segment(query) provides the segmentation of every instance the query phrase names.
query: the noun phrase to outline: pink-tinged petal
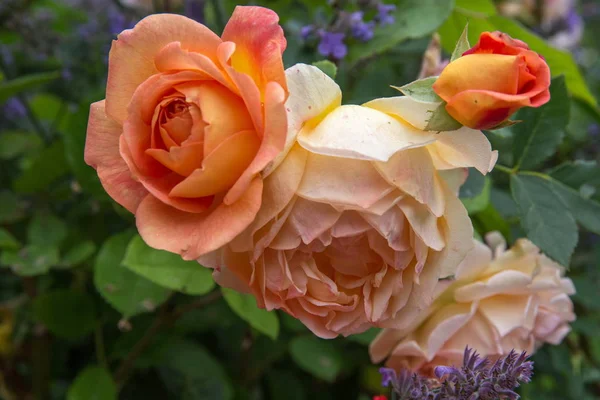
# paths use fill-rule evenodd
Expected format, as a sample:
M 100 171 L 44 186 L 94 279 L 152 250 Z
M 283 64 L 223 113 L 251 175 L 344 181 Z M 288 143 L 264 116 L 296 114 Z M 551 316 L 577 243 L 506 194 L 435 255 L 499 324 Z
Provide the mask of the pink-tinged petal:
M 401 209 L 408 220 L 413 231 L 428 247 L 438 251 L 442 250 L 446 245 L 443 228 L 438 225 L 438 219 L 426 206 L 419 203 L 411 197 L 407 196 L 400 201 L 397 206 Z
M 173 146 L 170 150 L 156 149 L 147 149 L 145 153 L 151 156 L 167 168 L 184 177 L 190 175 L 195 169 L 200 168 L 202 164 L 203 144 L 201 143 L 194 143 L 181 147 Z
M 266 89 L 264 111 L 265 128 L 260 147 L 255 157 L 233 186 L 229 191 L 223 200 L 226 205 L 235 202 L 247 187 L 253 178 L 264 169 L 281 153 L 285 145 L 287 121 L 285 109 L 285 92 L 277 83 L 269 82 Z
M 302 129 L 297 138 L 299 144 L 314 153 L 329 156 L 366 160 L 387 161 L 395 153 L 402 150 L 423 146 L 434 141 L 435 133 L 421 131 L 401 122 L 389 115 L 372 108 L 353 105 L 345 105 L 336 108 L 326 115 L 322 121 L 314 127 L 306 126 Z
M 398 330 L 392 329 L 382 329 L 369 346 L 369 353 L 371 361 L 375 364 L 382 362 L 391 353 L 393 349 L 404 336 L 404 333 Z
M 214 61 L 217 60 L 216 52 L 221 39 L 206 27 L 188 18 L 175 14 L 158 14 L 146 17 L 130 30 L 123 31 L 113 43 L 109 56 L 109 72 L 106 97 L 106 112 L 118 122 L 123 123 L 127 117 L 127 107 L 137 87 L 152 75 L 158 72 L 154 63 L 155 58 L 162 48 L 172 42 L 180 42 L 183 49 L 199 53 Z
M 169 192 L 184 178 L 173 172 L 169 172 L 158 178 L 154 177 L 149 177 L 142 175 L 133 162 L 132 157 L 127 144 L 123 136 L 121 136 L 119 148 L 121 155 L 134 175 L 138 177 L 139 182 L 143 185 L 146 190 L 159 201 L 167 205 L 182 211 L 192 213 L 199 213 L 208 209 L 212 205 L 213 197 L 197 198 L 192 199 L 175 197 L 169 196 Z
M 286 70 L 286 74 L 289 91 L 289 96 L 285 104 L 285 110 L 287 114 L 287 132 L 284 149 L 266 169 L 263 173 L 267 175 L 276 168 L 285 157 L 290 148 L 296 143 L 296 137 L 303 125 L 308 124 L 316 125 L 329 112 L 340 105 L 342 96 L 339 86 L 329 77 L 316 67 L 304 64 L 296 64 Z
M 126 163 L 121 156 L 119 150 L 119 140 L 123 127 L 105 114 L 105 100 L 91 104 L 87 132 L 84 158 L 87 164 L 96 169 L 100 180 L 104 188 L 113 199 L 134 214 L 140 202 L 148 195 L 147 190 L 138 182 L 133 179 L 131 172 Z
M 448 341 L 444 347 L 440 352 L 440 356 L 445 357 L 455 355 L 459 355 L 462 361 L 462 355 L 466 346 L 477 349 L 480 354 L 484 354 L 488 356 L 493 356 L 502 354 L 503 350 L 500 344 L 500 337 L 493 327 L 489 323 L 484 316 L 476 312 L 467 324 L 454 335 Z
M 444 198 L 442 193 L 436 193 L 435 188 L 435 169 L 430 155 L 426 148 L 416 148 L 399 152 L 395 154 L 386 162 L 375 162 L 374 165 L 388 182 L 413 197 L 419 202 L 428 206 L 432 213 L 436 216 L 441 216 L 444 210 L 445 206 Z
M 282 27 L 278 24 L 279 18 L 275 12 L 266 8 L 251 6 L 237 6 L 223 31 L 222 40 L 235 43 L 236 49 L 231 58 L 231 64 L 234 70 L 247 75 L 252 78 L 259 88 L 263 90 L 268 82 L 276 82 L 285 90 L 287 90 L 282 57 L 287 44 Z
M 206 156 L 202 162 L 202 168 L 194 170 L 190 175 L 175 186 L 170 192 L 170 196 L 189 198 L 209 196 L 224 192 L 234 184 L 240 175 L 247 167 L 255 156 L 259 148 L 260 143 L 254 131 L 242 131 L 231 136 L 226 139 L 211 153 Z
M 434 148 L 436 150 L 431 152 L 435 162 L 442 158 L 444 163 L 452 168 L 473 167 L 484 175 L 491 171 L 497 158 L 496 152 L 492 151 L 490 142 L 482 132 L 464 127 L 456 131 L 448 132 L 440 132 L 437 136 L 437 141 L 428 147 L 428 149 Z
M 374 204 L 394 189 L 383 179 L 370 162 L 345 158 L 331 157 L 309 153 L 304 176 L 298 190 L 298 195 L 309 200 L 341 206 L 355 206 L 366 208 Z
M 304 243 L 309 244 L 334 225 L 339 218 L 341 214 L 328 204 L 314 202 L 299 198 L 296 201 L 286 223 L 297 233 Z
M 199 214 L 186 213 L 168 206 L 151 196 L 144 199 L 138 208 L 136 215 L 136 224 L 141 236 L 148 245 L 155 248 L 180 254 L 186 260 L 197 259 L 202 255 L 215 250 L 229 242 L 251 223 L 259 209 L 261 204 L 262 180 L 256 178 L 249 188 L 237 202 L 229 206 L 221 204 L 208 212 Z

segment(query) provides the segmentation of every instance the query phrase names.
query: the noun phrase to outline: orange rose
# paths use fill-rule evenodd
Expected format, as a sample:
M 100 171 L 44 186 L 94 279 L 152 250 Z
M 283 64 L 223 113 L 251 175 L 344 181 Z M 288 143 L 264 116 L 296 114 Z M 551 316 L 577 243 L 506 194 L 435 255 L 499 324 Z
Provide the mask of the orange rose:
M 477 44 L 445 68 L 433 86 L 434 91 L 447 103 L 446 110 L 455 119 L 463 125 L 476 129 L 490 129 L 505 121 L 521 107 L 538 107 L 549 101 L 550 70 L 543 58 L 529 49 L 526 43 L 516 40 L 501 32 L 483 32 Z
M 134 29 L 123 31 L 113 43 L 110 53 L 106 99 L 91 105 L 84 160 L 96 170 L 105 189 L 113 199 L 136 215 L 136 223 L 142 237 L 150 246 L 181 254 L 186 259 L 194 259 L 227 243 L 249 225 L 260 208 L 263 182 L 258 174 L 280 153 L 285 144 L 287 123 L 284 105 L 288 90 L 281 56 L 287 44 L 274 11 L 259 7 L 237 7 L 220 38 L 203 25 L 179 15 L 162 14 L 146 17 Z

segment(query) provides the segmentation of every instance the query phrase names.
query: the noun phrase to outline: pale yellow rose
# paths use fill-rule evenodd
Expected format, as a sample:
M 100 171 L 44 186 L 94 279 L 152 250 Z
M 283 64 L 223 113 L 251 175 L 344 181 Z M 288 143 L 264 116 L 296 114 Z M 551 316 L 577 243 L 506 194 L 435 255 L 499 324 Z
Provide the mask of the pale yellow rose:
M 467 174 L 464 167 L 474 167 L 487 174 L 497 158 L 483 133 L 467 128 L 439 134 L 422 130 L 429 112 L 436 104 L 420 103 L 405 97 L 378 99 L 363 105 L 341 105 L 341 90 L 335 82 L 317 68 L 299 64 L 285 71 L 290 95 L 286 105 L 288 116 L 288 133 L 285 151 L 264 174 L 262 205 L 253 224 L 232 242 L 219 250 L 199 259 L 203 265 L 215 268 L 217 282 L 252 292 L 259 306 L 270 310 L 281 309 L 299 319 L 317 335 L 326 338 L 362 332 L 372 326 L 399 327 L 416 317 L 431 301 L 435 284 L 440 277 L 451 275 L 472 246 L 472 225 L 456 193 Z
M 434 367 L 440 365 L 461 365 L 465 346 L 473 348 L 484 357 L 495 358 L 507 354 L 512 350 L 533 352 L 544 343 L 559 344 L 570 330 L 569 323 L 574 320 L 573 305 L 569 297 L 575 291 L 572 281 L 564 276 L 564 268 L 540 253 L 539 249 L 528 240 L 520 239 L 508 252 L 501 236 L 495 233 L 488 237 L 492 249 L 478 242 L 459 267 L 454 281 L 442 281 L 438 284 L 436 298 L 431 307 L 409 326 L 402 330 L 385 329 L 370 345 L 371 360 L 377 363 L 387 358 L 387 365 L 394 369 L 408 368 L 424 374 L 431 374 Z

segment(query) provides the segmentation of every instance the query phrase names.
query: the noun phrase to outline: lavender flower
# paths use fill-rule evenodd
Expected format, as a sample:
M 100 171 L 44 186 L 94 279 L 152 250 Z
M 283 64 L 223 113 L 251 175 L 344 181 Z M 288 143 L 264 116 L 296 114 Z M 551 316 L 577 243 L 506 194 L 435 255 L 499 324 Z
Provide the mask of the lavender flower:
M 350 14 L 350 26 L 351 32 L 353 37 L 364 42 L 371 40 L 373 38 L 374 34 L 373 30 L 375 26 L 375 21 L 366 22 L 362 19 L 364 14 L 361 10 Z
M 344 58 L 347 53 L 347 47 L 343 41 L 345 37 L 345 33 L 336 33 L 332 32 L 322 31 L 320 34 L 321 40 L 318 46 L 318 52 L 322 55 L 326 57 L 331 57 L 335 59 L 340 59 Z
M 204 12 L 205 0 L 186 0 L 185 3 L 184 14 L 188 17 L 193 19 L 200 23 L 204 23 L 205 17 Z
M 314 26 L 310 25 L 305 25 L 307 26 L 303 26 L 300 31 L 300 34 L 303 40 L 307 40 L 309 37 L 314 31 Z
M 519 354 L 513 350 L 506 356 L 499 359 L 490 366 L 490 361 L 486 358 L 482 358 L 474 351 L 466 347 L 462 367 L 448 366 L 439 366 L 434 369 L 434 373 L 437 379 L 428 379 L 404 369 L 397 374 L 394 370 L 387 368 L 380 369 L 383 378 L 382 385 L 387 387 L 391 385 L 398 400 L 516 400 L 520 397 L 514 390 L 522 383 L 530 383 L 533 372 L 533 362 L 528 361 L 529 356 L 524 352 Z
M 394 23 L 395 19 L 393 15 L 389 14 L 396 9 L 396 6 L 392 4 L 379 3 L 377 6 L 377 14 L 376 19 L 381 26 L 390 25 Z
M 22 117 L 26 115 L 26 109 L 23 103 L 17 98 L 11 98 L 3 105 L 3 111 L 6 116 L 10 118 L 17 118 Z

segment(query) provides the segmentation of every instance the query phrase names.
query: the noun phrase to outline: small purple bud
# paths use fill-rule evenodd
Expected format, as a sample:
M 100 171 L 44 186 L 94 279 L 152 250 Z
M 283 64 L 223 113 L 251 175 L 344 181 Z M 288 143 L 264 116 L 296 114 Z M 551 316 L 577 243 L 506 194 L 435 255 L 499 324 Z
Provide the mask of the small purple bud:
M 343 41 L 346 36 L 342 33 L 336 33 L 324 31 L 320 32 L 321 40 L 318 46 L 318 52 L 322 55 L 328 57 L 330 56 L 335 59 L 340 59 L 344 58 L 347 53 L 347 47 Z
M 396 6 L 392 4 L 379 3 L 377 6 L 377 14 L 376 18 L 381 26 L 390 25 L 394 23 L 395 19 L 393 15 L 389 14 L 396 9 Z
M 306 40 L 314 31 L 314 27 L 311 25 L 305 25 L 307 26 L 303 26 L 300 31 L 300 34 L 303 40 Z
M 393 383 L 397 380 L 397 376 L 395 370 L 390 368 L 380 368 L 379 371 L 382 376 L 382 381 L 381 385 L 384 387 L 388 387 L 391 383 L 393 386 Z
M 371 40 L 373 38 L 374 34 L 373 30 L 375 26 L 375 22 L 371 21 L 367 23 L 363 21 L 363 13 L 360 11 L 351 14 L 350 18 L 351 28 L 351 32 L 353 37 L 364 42 Z
M 449 375 L 458 373 L 457 369 L 454 367 L 442 366 L 438 366 L 434 368 L 434 373 L 437 378 L 440 379 L 446 375 Z
M 14 117 L 18 118 L 26 115 L 26 109 L 23 103 L 17 98 L 12 97 L 4 105 L 3 110 L 5 115 L 9 117 Z

